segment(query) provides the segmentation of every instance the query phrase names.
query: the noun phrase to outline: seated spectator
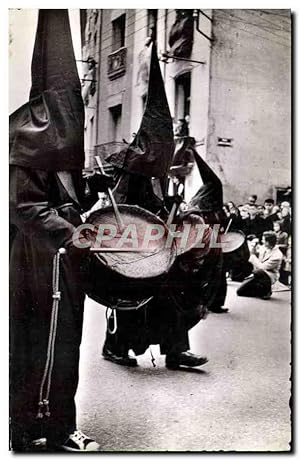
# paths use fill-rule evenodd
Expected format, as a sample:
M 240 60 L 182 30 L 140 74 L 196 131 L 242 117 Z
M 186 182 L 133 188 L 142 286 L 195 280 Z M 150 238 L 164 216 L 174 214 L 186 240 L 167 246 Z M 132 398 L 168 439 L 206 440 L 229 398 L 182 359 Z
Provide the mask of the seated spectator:
M 283 255 L 283 258 L 282 263 L 280 269 L 280 276 L 279 281 L 284 284 L 288 286 L 288 281 L 289 275 L 288 270 L 285 269 L 286 265 L 287 252 L 288 248 L 288 235 L 287 233 L 282 231 L 282 225 L 280 221 L 275 221 L 273 225 L 274 225 L 274 229 L 277 239 L 277 245 L 281 251 Z
M 248 205 L 241 205 L 243 206 L 239 206 L 240 217 L 241 217 L 240 229 L 246 236 L 250 234 L 248 227 L 249 227 L 250 213 L 249 215 Z
M 291 236 L 289 236 L 288 241 L 287 253 L 285 258 L 284 259 L 282 268 L 282 272 L 280 281 L 284 284 L 288 286 L 291 286 L 291 281 L 292 261 L 292 253 L 291 240 Z
M 253 271 L 250 279 L 245 280 L 237 290 L 237 296 L 256 297 L 264 299 L 270 299 L 272 292 L 272 286 L 279 278 L 279 272 L 282 262 L 283 256 L 280 250 L 276 245 L 276 232 L 268 231 L 263 233 L 262 241 L 263 245 L 258 248 L 256 246 L 250 248 L 250 256 L 249 261 L 253 266 Z
M 281 203 L 280 207 L 281 209 L 286 208 L 289 210 L 291 209 L 291 206 L 289 202 L 287 201 L 285 201 Z
M 281 210 L 281 221 L 280 219 L 281 224 L 281 228 L 283 232 L 287 233 L 288 237 L 289 235 L 290 237 L 292 228 L 291 227 L 291 208 L 287 207 L 282 207 Z
M 273 230 L 273 223 L 275 220 L 279 220 L 279 218 L 277 214 L 279 210 L 278 206 L 275 206 L 274 200 L 271 198 L 267 198 L 265 201 L 264 205 L 265 211 L 264 213 L 267 227 L 267 230 Z
M 265 215 L 264 217 L 264 210 L 265 210 L 263 205 L 258 205 L 257 208 L 257 215 L 262 218 L 264 219 Z
M 236 207 L 235 205 L 232 201 L 228 201 L 226 205 L 230 213 L 233 209 L 237 208 Z
M 254 234 L 251 234 L 247 236 L 247 240 L 249 249 L 251 252 L 252 253 L 257 253 L 259 250 L 260 246 L 260 242 L 258 237 Z
M 257 195 L 250 195 L 248 199 L 248 204 L 252 204 L 250 205 L 256 204 L 257 199 Z
M 265 226 L 265 222 L 263 218 L 259 217 L 257 214 L 257 207 L 254 203 L 253 205 L 248 205 L 249 219 L 247 222 L 247 235 L 252 234 L 256 235 L 261 241 L 262 233 L 266 230 Z
M 279 210 L 275 207 L 274 209 L 275 204 L 273 199 L 270 198 L 265 200 L 264 204 L 265 212 L 264 210 L 265 224 L 265 228 L 266 232 L 268 230 L 272 231 L 273 229 L 273 222 L 279 220 L 277 213 Z
M 287 251 L 288 243 L 288 235 L 287 233 L 282 231 L 282 225 L 280 221 L 275 221 L 273 224 L 275 234 L 276 234 L 277 241 L 277 245 L 285 257 Z

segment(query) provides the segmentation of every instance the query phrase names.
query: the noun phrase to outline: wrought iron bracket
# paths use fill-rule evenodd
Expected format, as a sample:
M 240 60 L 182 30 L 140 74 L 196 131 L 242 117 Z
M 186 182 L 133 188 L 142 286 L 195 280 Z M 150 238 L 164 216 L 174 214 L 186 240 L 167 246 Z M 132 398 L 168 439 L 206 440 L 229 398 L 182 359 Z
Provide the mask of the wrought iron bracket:
M 162 54 L 162 58 L 159 59 L 167 63 L 164 59 L 168 60 L 169 58 L 172 59 L 176 60 L 189 62 L 194 63 L 202 64 L 206 64 L 206 61 L 199 61 L 197 60 L 180 57 L 178 57 L 168 53 L 169 52 L 163 52 L 165 53 L 160 53 Z

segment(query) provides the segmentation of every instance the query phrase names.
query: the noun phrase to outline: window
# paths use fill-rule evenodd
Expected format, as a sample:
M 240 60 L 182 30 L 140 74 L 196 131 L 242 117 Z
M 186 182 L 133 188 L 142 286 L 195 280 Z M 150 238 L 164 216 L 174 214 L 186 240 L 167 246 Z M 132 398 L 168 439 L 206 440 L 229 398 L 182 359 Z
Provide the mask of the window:
M 175 88 L 175 115 L 177 120 L 184 119 L 185 117 L 190 115 L 190 103 L 191 81 L 191 73 L 189 72 L 180 76 L 176 79 Z
M 122 139 L 121 127 L 122 117 L 122 105 L 120 104 L 109 109 L 110 113 L 111 125 L 111 140 L 114 141 L 121 141 Z
M 147 18 L 147 37 L 151 37 L 154 42 L 156 41 L 157 33 L 157 9 L 148 9 Z
M 113 21 L 112 22 L 112 52 L 116 51 L 121 48 L 125 46 L 125 31 L 126 15 L 124 14 Z

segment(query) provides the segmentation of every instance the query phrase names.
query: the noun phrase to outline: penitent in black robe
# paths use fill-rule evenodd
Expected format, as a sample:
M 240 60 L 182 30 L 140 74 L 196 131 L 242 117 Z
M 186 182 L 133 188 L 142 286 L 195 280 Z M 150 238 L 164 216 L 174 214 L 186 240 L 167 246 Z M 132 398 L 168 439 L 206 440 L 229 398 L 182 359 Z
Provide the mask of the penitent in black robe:
M 130 348 L 138 355 L 143 354 L 151 344 L 159 344 L 161 354 L 176 354 L 186 351 L 190 348 L 189 344 L 188 331 L 193 327 L 205 316 L 206 310 L 204 297 L 206 289 L 204 289 L 206 271 L 199 271 L 193 276 L 190 269 L 183 270 L 180 256 L 176 261 L 167 278 L 157 292 L 154 298 L 144 306 L 137 310 L 125 311 L 120 310 L 116 311 L 117 321 L 117 331 L 113 334 L 109 333 L 114 329 L 113 313 L 109 319 L 109 327 L 106 334 L 105 346 L 117 356 L 126 356 Z M 155 213 L 161 204 L 150 191 L 148 179 L 132 175 L 126 199 L 126 204 L 138 204 Z
M 62 442 L 75 428 L 75 407 L 74 398 L 78 382 L 78 363 L 82 326 L 84 297 L 80 266 L 84 260 L 83 251 L 76 251 L 72 243 L 72 236 L 75 228 L 82 223 L 80 214 L 97 200 L 97 193 L 85 195 L 85 185 L 82 178 L 82 170 L 84 166 L 84 107 L 81 95 L 81 88 L 73 49 L 68 10 L 58 9 L 40 9 L 31 69 L 32 85 L 28 102 L 10 116 L 10 222 L 13 227 L 10 257 L 10 396 L 11 438 L 13 450 L 23 450 L 25 438 L 32 439 L 45 436 L 49 445 Z M 53 257 L 62 246 L 68 250 L 61 260 L 60 286 L 61 298 L 58 309 L 56 339 L 48 350 L 48 340 L 52 322 L 51 317 L 53 300 Z M 44 375 L 46 390 L 40 395 Z M 49 405 L 40 399 L 49 400 Z M 47 362 L 49 356 L 54 359 Z
M 53 368 L 49 400 L 50 417 L 45 416 L 39 421 L 36 417 L 38 412 L 39 392 L 46 361 L 52 304 L 52 281 L 53 257 L 60 247 L 69 247 L 75 227 L 82 223 L 80 216 L 83 208 L 89 208 L 98 196 L 84 197 L 84 184 L 81 177 L 81 171 L 77 171 L 64 173 L 65 180 L 63 185 L 57 173 L 11 166 L 10 185 L 10 222 L 14 228 L 10 254 L 10 401 L 12 449 L 16 450 L 21 449 L 27 435 L 29 439 L 46 435 L 51 446 L 51 440 L 58 443 L 69 433 L 74 431 L 76 422 L 74 398 L 78 382 L 78 365 L 82 328 L 84 295 L 80 270 L 81 263 L 84 259 L 81 254 L 77 255 L 68 252 L 62 257 L 60 279 L 61 300 L 59 306 Z

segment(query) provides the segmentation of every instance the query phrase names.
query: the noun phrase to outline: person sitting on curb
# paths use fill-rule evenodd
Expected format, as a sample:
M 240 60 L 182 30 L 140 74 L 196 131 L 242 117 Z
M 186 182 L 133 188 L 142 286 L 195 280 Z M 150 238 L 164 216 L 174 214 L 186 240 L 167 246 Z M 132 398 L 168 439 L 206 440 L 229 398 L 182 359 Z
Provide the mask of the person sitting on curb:
M 253 271 L 251 277 L 243 282 L 241 286 L 237 290 L 237 296 L 256 297 L 266 299 L 270 299 L 272 292 L 272 286 L 279 278 L 279 272 L 283 256 L 282 253 L 276 244 L 276 234 L 272 231 L 267 231 L 263 233 L 262 244 L 259 248 L 257 255 L 255 247 L 250 248 L 250 256 L 249 261 L 253 266 Z

